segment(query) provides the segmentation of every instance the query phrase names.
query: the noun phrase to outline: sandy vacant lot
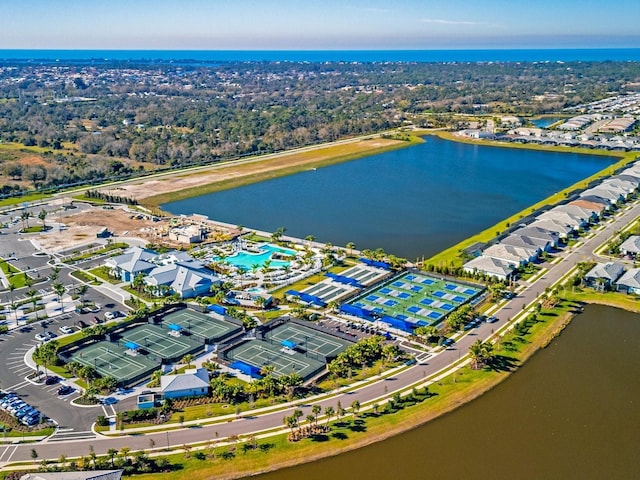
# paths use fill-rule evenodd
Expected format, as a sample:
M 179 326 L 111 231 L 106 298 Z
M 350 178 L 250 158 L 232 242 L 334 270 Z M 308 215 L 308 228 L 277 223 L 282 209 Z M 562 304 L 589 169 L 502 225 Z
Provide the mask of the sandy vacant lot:
M 89 210 L 77 213 L 70 209 L 62 215 L 61 220 L 67 229 L 59 231 L 55 229 L 38 237 L 38 243 L 47 250 L 55 252 L 92 241 L 96 239 L 96 234 L 101 228 L 106 227 L 117 236 L 136 237 L 152 243 L 157 237 L 157 233 L 166 227 L 166 221 L 155 222 L 145 219 L 130 218 L 133 214 L 125 209 L 106 210 L 100 207 L 93 207 Z
M 380 149 L 398 145 L 404 143 L 397 140 L 376 138 L 365 140 L 350 140 L 341 142 L 325 147 L 311 147 L 290 153 L 267 155 L 254 159 L 230 162 L 220 165 L 203 167 L 187 173 L 169 174 L 165 177 L 158 177 L 122 184 L 112 189 L 101 189 L 101 191 L 118 196 L 132 198 L 140 200 L 157 195 L 184 190 L 200 186 L 243 177 L 259 176 L 286 168 L 299 167 L 304 170 L 303 166 L 351 155 L 358 155 L 370 152 L 372 154 Z

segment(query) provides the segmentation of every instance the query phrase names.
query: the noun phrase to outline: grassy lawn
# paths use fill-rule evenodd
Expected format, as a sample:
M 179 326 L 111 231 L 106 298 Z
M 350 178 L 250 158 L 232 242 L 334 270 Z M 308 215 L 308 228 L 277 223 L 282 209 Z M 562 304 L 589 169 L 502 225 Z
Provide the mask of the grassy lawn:
M 17 289 L 26 286 L 27 279 L 30 278 L 24 273 L 20 272 L 17 268 L 6 261 L 7 260 L 0 259 L 0 268 L 3 272 L 10 283 Z
M 633 312 L 640 313 L 640 297 L 618 292 L 609 292 L 599 293 L 591 289 L 585 288 L 577 288 L 569 290 L 560 290 L 560 296 L 567 300 L 576 302 L 597 304 L 610 306 L 619 308 Z
M 16 197 L 9 198 L 0 200 L 0 208 L 18 205 L 22 205 L 24 203 L 29 203 L 38 201 L 49 198 L 51 195 L 42 193 L 43 194 L 33 194 Z
M 104 266 L 100 266 L 87 271 L 91 274 L 111 284 L 117 284 L 122 283 L 122 279 L 116 279 L 112 277 L 108 274 L 109 269 Z
M 73 271 L 70 275 L 84 282 L 89 283 L 93 285 L 100 285 L 102 282 L 92 275 L 90 275 L 83 271 Z

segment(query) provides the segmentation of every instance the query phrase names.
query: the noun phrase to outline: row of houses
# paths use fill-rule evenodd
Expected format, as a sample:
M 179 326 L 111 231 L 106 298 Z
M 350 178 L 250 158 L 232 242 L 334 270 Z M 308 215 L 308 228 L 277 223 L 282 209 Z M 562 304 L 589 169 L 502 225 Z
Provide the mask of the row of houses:
M 190 256 L 187 252 L 175 251 L 160 254 L 152 250 L 140 247 L 131 247 L 122 254 L 105 260 L 105 265 L 109 270 L 112 276 L 126 282 L 133 283 L 137 277 L 141 278 L 145 285 L 159 296 L 172 294 L 176 294 L 183 298 L 190 298 L 208 293 L 213 285 L 220 284 L 222 280 L 206 267 L 204 263 Z
M 517 269 L 537 260 L 543 252 L 548 252 L 561 246 L 568 239 L 576 235 L 586 227 L 599 221 L 607 214 L 629 199 L 640 188 L 640 162 L 636 162 L 619 174 L 612 176 L 574 196 L 570 201 L 553 207 L 534 216 L 530 223 L 518 226 L 494 243 L 477 253 L 475 257 L 463 265 L 464 271 L 470 274 L 480 274 L 503 280 L 507 280 L 513 277 Z
M 495 134 L 481 129 L 469 129 L 458 131 L 457 134 L 468 138 L 501 141 L 510 143 L 531 144 L 546 146 L 560 146 L 590 149 L 598 149 L 610 151 L 640 151 L 640 137 L 634 136 L 620 136 L 595 135 L 584 133 L 562 132 L 530 127 L 523 127 L 510 130 L 503 134 Z
M 612 289 L 629 294 L 640 294 L 640 268 L 634 268 L 627 270 L 623 264 L 615 262 L 609 262 L 605 263 L 597 263 L 591 270 L 585 274 L 584 283 L 589 286 L 598 290 L 608 290 Z

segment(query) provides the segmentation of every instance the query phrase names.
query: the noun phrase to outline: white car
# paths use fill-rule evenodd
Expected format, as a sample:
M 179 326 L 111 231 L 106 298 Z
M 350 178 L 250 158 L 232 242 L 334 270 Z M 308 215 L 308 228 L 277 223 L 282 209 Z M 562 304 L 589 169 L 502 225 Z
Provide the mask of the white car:
M 113 311 L 107 311 L 104 316 L 105 320 L 112 320 L 118 317 L 118 316 L 117 312 Z
M 45 342 L 49 340 L 49 337 L 46 335 L 42 333 L 38 333 L 35 335 L 35 339 L 40 342 Z
M 69 326 L 63 325 L 65 326 L 62 326 L 58 329 L 64 334 L 70 334 L 74 332 L 74 330 Z

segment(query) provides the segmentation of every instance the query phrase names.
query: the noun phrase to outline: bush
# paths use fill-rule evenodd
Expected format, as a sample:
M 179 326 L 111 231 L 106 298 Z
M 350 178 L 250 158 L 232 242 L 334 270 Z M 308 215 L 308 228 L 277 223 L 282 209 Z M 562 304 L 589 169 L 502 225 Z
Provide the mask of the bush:
M 97 425 L 103 427 L 105 427 L 109 425 L 109 420 L 105 416 L 101 415 L 97 417 L 96 422 Z

